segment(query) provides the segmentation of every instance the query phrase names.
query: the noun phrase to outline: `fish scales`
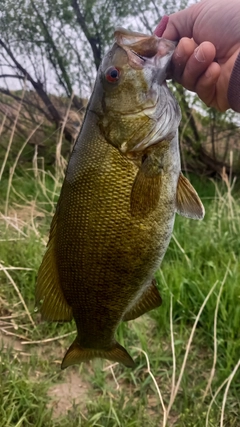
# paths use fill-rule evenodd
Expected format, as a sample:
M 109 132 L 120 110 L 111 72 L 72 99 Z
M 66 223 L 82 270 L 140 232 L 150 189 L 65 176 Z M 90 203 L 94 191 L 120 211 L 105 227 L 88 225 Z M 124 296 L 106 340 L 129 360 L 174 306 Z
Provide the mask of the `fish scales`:
M 96 293 L 101 292 L 101 308 L 114 307 L 114 318 L 117 311 L 122 315 L 123 310 L 132 294 L 133 285 L 138 289 L 140 283 L 146 282 L 146 277 L 151 279 L 161 260 L 162 253 L 155 252 L 156 245 L 163 241 L 170 238 L 173 222 L 172 215 L 161 206 L 170 202 L 167 192 L 162 198 L 163 203 L 159 203 L 159 209 L 152 214 L 152 220 L 147 223 L 140 218 L 135 218 L 131 216 L 129 203 L 132 185 L 138 171 L 137 167 L 122 156 L 115 148 L 103 141 L 106 146 L 105 150 L 99 150 L 99 138 L 96 143 L 88 144 L 89 135 L 86 136 L 75 155 L 81 173 L 77 171 L 69 180 L 74 182 L 73 188 L 67 191 L 66 201 L 62 210 L 58 213 L 58 218 L 64 218 L 64 222 L 71 224 L 75 219 L 75 211 L 74 206 L 83 204 L 87 207 L 80 214 L 77 222 L 73 228 L 62 228 L 56 242 L 56 255 L 61 265 L 60 278 L 68 302 L 71 306 L 85 286 L 88 290 L 87 296 L 91 306 L 95 307 Z M 92 324 L 92 312 L 89 308 L 87 302 L 79 299 L 79 307 L 82 317 L 88 317 Z M 159 215 L 164 221 L 167 227 L 159 229 L 158 224 Z M 95 155 L 97 160 L 95 170 L 91 161 Z M 101 317 L 101 312 L 96 304 L 96 317 Z M 119 292 L 125 293 L 125 299 L 119 300 Z M 83 184 L 84 176 L 88 177 L 87 186 Z M 75 275 L 69 266 L 70 266 L 76 265 Z M 75 235 L 79 235 L 79 240 L 75 239 Z M 83 283 L 80 289 L 78 282 Z M 92 268 L 88 269 L 90 261 Z M 112 284 L 106 288 L 106 283 Z M 85 329 L 88 335 L 89 329 Z M 150 270 L 149 261 L 152 265 Z M 73 247 L 71 242 L 75 242 Z M 96 188 L 96 179 L 98 183 Z
M 177 130 L 180 118 L 180 109 L 165 84 L 166 72 L 174 47 L 171 42 L 121 29 L 116 32 L 115 44 L 102 62 L 80 134 L 72 152 L 55 215 L 51 227 L 48 247 L 39 270 L 36 291 L 36 299 L 44 319 L 53 321 L 74 319 L 77 327 L 77 337 L 67 352 L 62 363 L 63 368 L 76 363 L 98 357 L 120 362 L 130 367 L 135 366 L 132 358 L 122 346 L 115 341 L 115 334 L 120 321 L 133 319 L 161 304 L 161 299 L 155 284 L 154 275 L 162 260 L 170 240 L 174 223 L 175 212 L 188 217 L 203 218 L 204 209 L 195 191 L 180 172 L 180 161 Z M 141 55 L 145 53 L 145 60 Z

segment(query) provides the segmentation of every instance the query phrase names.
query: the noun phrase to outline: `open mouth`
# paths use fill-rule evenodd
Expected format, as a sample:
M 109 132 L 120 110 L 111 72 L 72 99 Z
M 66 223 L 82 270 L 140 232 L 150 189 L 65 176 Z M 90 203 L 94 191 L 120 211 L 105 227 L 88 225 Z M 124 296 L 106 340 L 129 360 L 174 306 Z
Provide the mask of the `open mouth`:
M 118 45 L 125 50 L 128 56 L 130 66 L 136 69 L 141 69 L 147 65 L 154 66 L 160 68 L 166 68 L 170 60 L 175 48 L 175 43 L 165 39 L 152 35 L 147 36 L 143 34 L 129 31 L 122 28 L 117 28 L 115 32 L 115 40 Z
M 145 58 L 138 53 L 131 49 L 130 50 L 130 51 L 143 61 L 146 61 L 146 58 Z

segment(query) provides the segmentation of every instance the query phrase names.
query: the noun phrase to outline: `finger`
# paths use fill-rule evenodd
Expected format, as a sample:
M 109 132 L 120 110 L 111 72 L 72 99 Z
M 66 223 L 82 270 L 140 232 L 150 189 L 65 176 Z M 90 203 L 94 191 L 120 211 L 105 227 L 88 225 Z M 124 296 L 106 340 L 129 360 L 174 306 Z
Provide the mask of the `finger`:
M 214 61 L 216 50 L 213 44 L 209 42 L 202 42 L 194 51 L 188 58 L 186 64 L 185 62 L 185 67 L 182 71 L 182 75 L 178 74 L 183 65 L 173 72 L 176 74 L 176 80 L 180 83 L 187 89 L 192 91 L 196 91 L 196 86 L 201 75 L 204 74 L 210 65 Z
M 197 46 L 193 40 L 194 39 L 185 38 L 185 37 L 180 40 L 180 41 L 174 52 L 172 59 L 172 66 L 173 76 L 177 81 L 181 79 L 182 76 L 189 59 L 194 53 L 194 51 Z
M 193 34 L 193 29 L 196 18 L 198 14 L 199 5 L 195 4 L 184 10 L 175 13 L 169 16 L 169 19 L 167 27 L 162 36 L 167 39 L 175 41 L 180 39 L 184 37 L 192 38 Z
M 158 36 L 158 37 L 162 37 L 162 35 L 166 28 L 169 20 L 169 17 L 166 15 L 164 15 L 154 31 L 154 34 Z
M 196 92 L 201 100 L 208 106 L 210 106 L 218 108 L 216 98 L 216 85 L 220 75 L 221 69 L 218 63 L 214 62 L 212 62 L 205 72 L 199 79 L 196 85 Z

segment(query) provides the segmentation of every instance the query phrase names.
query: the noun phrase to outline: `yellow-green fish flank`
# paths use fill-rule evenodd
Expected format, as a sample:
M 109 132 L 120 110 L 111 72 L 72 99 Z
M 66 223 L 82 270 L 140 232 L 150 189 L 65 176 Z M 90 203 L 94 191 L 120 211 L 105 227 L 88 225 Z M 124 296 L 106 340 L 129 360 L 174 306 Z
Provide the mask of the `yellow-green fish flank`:
M 44 319 L 51 321 L 69 321 L 74 318 L 77 328 L 77 336 L 63 359 L 62 368 L 98 357 L 120 362 L 130 367 L 134 366 L 133 360 L 126 350 L 115 340 L 115 333 L 120 322 L 133 319 L 160 305 L 161 301 L 153 276 L 161 262 L 169 243 L 173 228 L 175 212 L 200 220 L 204 215 L 204 209 L 195 191 L 189 182 L 181 173 L 178 139 L 178 127 L 180 119 L 180 111 L 176 101 L 166 86 L 166 73 L 175 45 L 171 42 L 157 37 L 134 33 L 118 28 L 115 33 L 115 43 L 103 60 L 99 69 L 94 90 L 89 103 L 81 131 L 72 152 L 50 232 L 48 247 L 39 270 L 36 289 L 36 299 Z

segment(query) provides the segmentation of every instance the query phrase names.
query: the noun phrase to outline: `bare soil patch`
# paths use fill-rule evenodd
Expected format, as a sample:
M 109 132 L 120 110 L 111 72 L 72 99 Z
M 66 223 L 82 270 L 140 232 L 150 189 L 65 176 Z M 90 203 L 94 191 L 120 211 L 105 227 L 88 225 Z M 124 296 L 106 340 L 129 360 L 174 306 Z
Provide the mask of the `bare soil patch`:
M 90 387 L 88 383 L 83 381 L 77 373 L 72 371 L 68 371 L 64 376 L 64 382 L 56 384 L 49 388 L 48 395 L 51 399 L 48 405 L 49 408 L 53 408 L 53 418 L 59 418 L 65 414 L 72 409 L 73 405 L 77 405 L 80 412 L 85 412 L 86 406 L 88 400 L 88 394 Z

